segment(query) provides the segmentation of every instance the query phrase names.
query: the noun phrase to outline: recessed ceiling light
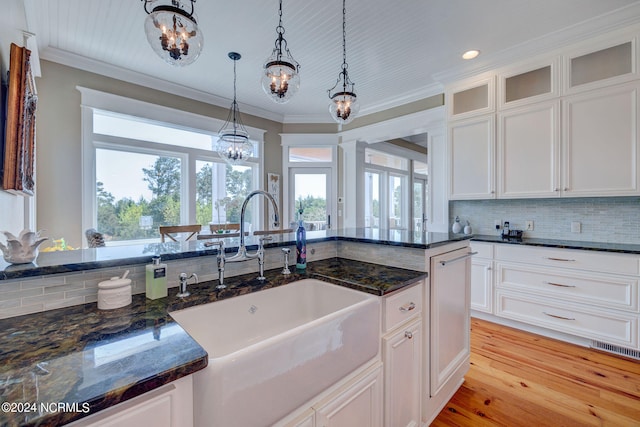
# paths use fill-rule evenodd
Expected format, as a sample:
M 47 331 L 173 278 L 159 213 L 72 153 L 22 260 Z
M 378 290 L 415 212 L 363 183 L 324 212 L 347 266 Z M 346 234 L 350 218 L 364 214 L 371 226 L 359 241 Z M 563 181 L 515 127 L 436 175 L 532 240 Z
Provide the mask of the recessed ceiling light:
M 470 50 L 463 53 L 462 58 L 467 60 L 476 58 L 480 53 L 480 51 L 478 50 Z

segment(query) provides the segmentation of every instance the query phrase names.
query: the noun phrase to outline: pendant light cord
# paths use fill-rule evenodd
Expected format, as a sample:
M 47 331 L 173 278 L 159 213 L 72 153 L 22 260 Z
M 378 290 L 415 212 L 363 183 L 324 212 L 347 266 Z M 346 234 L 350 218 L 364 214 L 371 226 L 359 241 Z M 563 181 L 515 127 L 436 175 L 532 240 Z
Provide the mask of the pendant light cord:
M 234 134 L 236 133 L 237 125 L 237 119 L 236 115 L 238 110 L 238 106 L 236 98 L 236 67 L 237 59 L 233 59 L 234 63 L 234 78 L 233 85 L 234 91 L 233 108 L 232 106 L 233 112 L 233 122 Z
M 342 33 L 343 41 L 343 62 L 342 66 L 343 72 L 343 92 L 346 92 L 347 81 L 348 79 L 348 75 L 347 71 L 348 65 L 346 61 L 346 0 L 343 0 L 343 11 L 342 9 L 343 17 L 342 27 L 343 31 Z

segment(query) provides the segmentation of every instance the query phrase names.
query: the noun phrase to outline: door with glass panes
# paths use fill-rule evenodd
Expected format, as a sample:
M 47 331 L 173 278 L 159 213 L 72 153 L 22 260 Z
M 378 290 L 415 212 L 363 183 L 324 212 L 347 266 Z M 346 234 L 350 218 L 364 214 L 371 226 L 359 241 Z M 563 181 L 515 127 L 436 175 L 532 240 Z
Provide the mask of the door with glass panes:
M 302 209 L 302 218 L 308 231 L 332 229 L 331 206 L 330 190 L 331 188 L 331 168 L 313 168 L 305 167 L 303 168 L 291 168 L 289 180 L 291 184 L 289 188 L 290 192 L 289 197 L 289 211 L 291 217 L 285 220 L 289 222 L 291 227 L 296 228 L 295 224 L 300 218 L 299 210 Z

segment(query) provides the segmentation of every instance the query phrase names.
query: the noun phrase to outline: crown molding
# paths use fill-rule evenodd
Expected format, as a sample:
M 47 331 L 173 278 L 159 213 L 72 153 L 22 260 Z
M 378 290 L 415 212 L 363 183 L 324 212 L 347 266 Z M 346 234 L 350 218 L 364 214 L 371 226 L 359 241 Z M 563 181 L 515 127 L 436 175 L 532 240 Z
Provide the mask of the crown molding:
M 157 78 L 138 72 L 129 70 L 106 63 L 71 53 L 63 50 L 47 47 L 40 52 L 40 58 L 45 60 L 107 77 L 132 83 L 137 85 L 221 107 L 228 108 L 232 100 Z M 242 113 L 282 123 L 283 115 L 249 105 L 239 103 Z
M 530 40 L 493 54 L 489 54 L 462 66 L 454 67 L 432 75 L 434 80 L 443 84 L 472 77 L 485 72 L 508 65 L 514 62 L 521 62 L 524 56 L 530 57 L 550 53 L 580 42 L 613 32 L 629 31 L 629 27 L 640 25 L 640 1 L 632 4 L 534 39 Z

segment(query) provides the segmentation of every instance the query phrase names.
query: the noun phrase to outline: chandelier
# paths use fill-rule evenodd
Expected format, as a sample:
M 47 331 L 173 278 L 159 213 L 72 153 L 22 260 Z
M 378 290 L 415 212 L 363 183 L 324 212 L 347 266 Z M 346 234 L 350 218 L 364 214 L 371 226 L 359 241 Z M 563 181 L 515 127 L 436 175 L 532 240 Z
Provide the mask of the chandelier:
M 285 103 L 289 101 L 294 94 L 298 91 L 300 83 L 299 73 L 298 73 L 300 65 L 292 56 L 288 48 L 286 39 L 284 37 L 285 30 L 282 24 L 282 0 L 279 1 L 279 23 L 276 28 L 277 36 L 272 54 L 267 59 L 263 67 L 263 72 L 261 80 L 264 92 L 276 103 Z
M 343 51 L 343 60 L 342 67 L 335 85 L 327 91 L 331 102 L 329 106 L 329 110 L 333 119 L 340 124 L 346 124 L 352 122 L 359 111 L 359 105 L 354 88 L 355 84 L 349 79 L 348 72 L 348 65 L 346 61 L 346 0 L 343 0 L 343 19 L 342 23 Z M 335 89 L 337 91 L 332 94 Z
M 168 3 L 168 0 L 142 0 L 144 4 L 144 10 L 148 15 L 145 21 L 145 32 L 149 43 L 155 52 L 165 61 L 174 66 L 184 66 L 192 63 L 197 59 L 201 52 L 203 44 L 203 38 L 202 31 L 198 28 L 194 13 L 194 4 L 196 0 L 189 0 L 191 4 L 191 11 L 187 12 L 185 6 L 178 0 L 170 0 L 170 4 L 157 4 L 150 12 L 148 6 L 157 3 Z
M 253 147 L 249 140 L 249 136 L 247 131 L 241 121 L 239 108 L 236 98 L 236 63 L 242 56 L 238 53 L 229 51 L 228 55 L 234 62 L 233 101 L 226 121 L 218 133 L 218 141 L 214 144 L 214 148 L 220 156 L 230 165 L 237 165 L 245 163 L 253 154 Z

